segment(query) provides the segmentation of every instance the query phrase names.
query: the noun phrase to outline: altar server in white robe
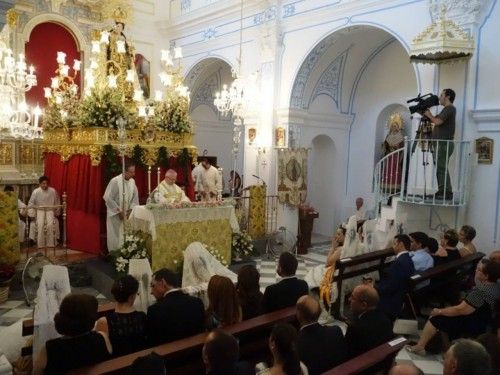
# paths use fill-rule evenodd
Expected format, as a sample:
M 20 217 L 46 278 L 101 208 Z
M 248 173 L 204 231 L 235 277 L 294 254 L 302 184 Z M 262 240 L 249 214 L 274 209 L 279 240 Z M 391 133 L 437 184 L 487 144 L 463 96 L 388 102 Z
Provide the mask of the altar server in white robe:
M 222 180 L 219 171 L 215 167 L 211 165 L 209 160 L 206 157 L 202 162 L 203 169 L 201 174 L 203 190 L 202 195 L 203 200 L 207 200 L 216 199 L 218 191 L 222 191 Z
M 107 207 L 107 243 L 108 251 L 113 251 L 119 249 L 123 244 L 124 223 L 130 212 L 133 207 L 139 204 L 138 191 L 135 182 L 133 178 L 135 174 L 135 165 L 129 163 L 126 167 L 125 172 L 111 179 L 105 191 L 103 198 Z
M 176 185 L 177 173 L 174 169 L 170 169 L 166 171 L 164 180 L 159 184 L 153 193 L 157 200 L 158 203 L 164 203 L 169 204 L 185 202 L 190 202 L 190 199 L 186 195 L 183 189 Z
M 39 187 L 32 192 L 28 205 L 28 215 L 35 219 L 35 223 L 31 222 L 29 236 L 31 240 L 36 240 L 38 248 L 47 247 L 53 247 L 56 245 L 55 240 L 59 238 L 59 224 L 56 216 L 60 215 L 60 207 L 52 207 L 55 206 L 60 206 L 60 201 L 59 196 L 55 189 L 49 186 L 49 179 L 46 175 L 39 178 Z

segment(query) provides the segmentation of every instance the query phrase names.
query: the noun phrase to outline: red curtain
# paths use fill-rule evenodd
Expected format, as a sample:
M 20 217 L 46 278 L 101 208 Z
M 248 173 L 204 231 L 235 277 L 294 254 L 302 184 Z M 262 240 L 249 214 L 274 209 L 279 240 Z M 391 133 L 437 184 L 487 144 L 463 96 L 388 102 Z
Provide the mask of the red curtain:
M 60 155 L 53 153 L 46 153 L 44 161 L 45 173 L 50 178 L 50 183 L 61 196 L 65 191 L 67 195 L 67 248 L 98 254 L 103 248 L 101 232 L 104 226 L 105 216 L 104 203 L 102 197 L 103 193 L 102 178 L 103 169 L 102 164 L 98 166 L 92 166 L 90 157 L 86 155 L 75 155 L 66 163 L 61 161 Z
M 75 38 L 71 32 L 60 24 L 49 22 L 38 24 L 32 31 L 28 41 L 25 46 L 26 56 L 26 61 L 34 66 L 38 84 L 26 93 L 26 101 L 31 105 L 39 104 L 41 107 L 45 107 L 47 102 L 44 96 L 43 87 L 50 87 L 51 82 L 50 78 L 56 76 L 55 72 L 58 67 L 56 60 L 57 54 L 60 51 L 66 53 L 66 64 L 72 68 L 75 59 L 81 60 L 81 56 L 80 49 Z M 80 87 L 80 76 L 79 74 L 74 82 Z
M 59 154 L 46 152 L 44 161 L 45 173 L 50 178 L 50 183 L 61 196 L 65 191 L 67 195 L 67 246 L 71 249 L 98 254 L 104 251 L 105 247 L 104 235 L 106 231 L 106 209 L 102 198 L 105 188 L 104 180 L 105 166 L 103 162 L 98 166 L 92 166 L 90 157 L 86 155 L 74 155 L 66 162 L 62 162 Z M 190 166 L 179 165 L 177 158 L 171 157 L 168 166 L 178 172 L 177 181 L 179 185 L 185 185 L 186 171 L 188 184 L 185 188 L 187 196 L 194 201 L 194 185 L 192 179 Z M 139 191 L 140 203 L 144 204 L 147 198 L 147 190 L 148 186 L 147 169 L 136 168 L 135 181 Z M 157 186 L 157 168 L 153 167 L 151 178 L 151 190 Z M 163 179 L 166 169 L 162 167 L 160 171 L 160 179 Z

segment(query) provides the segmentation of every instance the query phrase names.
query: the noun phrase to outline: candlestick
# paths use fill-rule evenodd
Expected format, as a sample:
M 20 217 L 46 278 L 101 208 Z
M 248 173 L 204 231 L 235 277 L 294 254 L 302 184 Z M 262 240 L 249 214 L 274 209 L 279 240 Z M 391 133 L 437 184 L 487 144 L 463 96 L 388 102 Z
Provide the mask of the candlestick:
M 148 166 L 148 196 L 150 195 L 151 191 L 151 166 Z
M 160 183 L 160 167 L 158 167 L 157 170 L 157 187 Z

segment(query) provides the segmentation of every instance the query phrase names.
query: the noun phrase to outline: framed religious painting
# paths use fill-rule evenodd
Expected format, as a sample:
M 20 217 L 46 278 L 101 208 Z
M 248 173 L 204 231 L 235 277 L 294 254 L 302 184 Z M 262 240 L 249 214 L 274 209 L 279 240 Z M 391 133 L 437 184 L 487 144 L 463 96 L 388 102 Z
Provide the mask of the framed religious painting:
M 483 137 L 476 140 L 476 152 L 478 155 L 478 163 L 483 164 L 492 164 L 493 158 L 493 149 L 494 143 L 493 139 L 485 137 Z

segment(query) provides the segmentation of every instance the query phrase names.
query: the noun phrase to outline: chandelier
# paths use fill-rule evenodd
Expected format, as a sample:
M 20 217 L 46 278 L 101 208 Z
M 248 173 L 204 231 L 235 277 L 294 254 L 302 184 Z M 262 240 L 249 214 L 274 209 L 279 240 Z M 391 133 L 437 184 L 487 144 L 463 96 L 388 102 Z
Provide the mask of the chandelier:
M 42 137 L 43 130 L 39 125 L 39 119 L 42 113 L 41 108 L 37 105 L 33 110 L 28 106 L 25 100 L 25 93 L 38 83 L 34 73 L 35 69 L 31 64 L 28 68 L 24 54 L 19 54 L 17 60 L 13 57 L 13 52 L 4 40 L 0 40 L 0 131 L 9 135 L 15 138 L 32 139 L 37 139 Z

